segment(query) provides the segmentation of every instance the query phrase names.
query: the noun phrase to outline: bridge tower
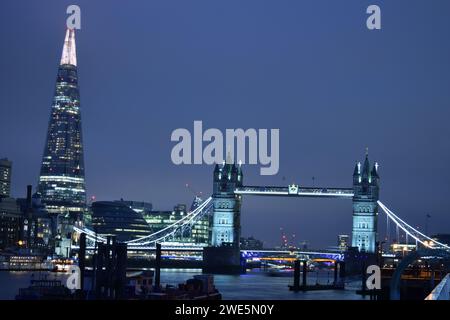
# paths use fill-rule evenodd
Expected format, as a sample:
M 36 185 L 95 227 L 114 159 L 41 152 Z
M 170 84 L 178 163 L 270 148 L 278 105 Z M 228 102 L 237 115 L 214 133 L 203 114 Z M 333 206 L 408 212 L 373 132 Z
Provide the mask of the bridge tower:
M 379 198 L 379 184 L 378 165 L 376 162 L 371 169 L 368 156 L 368 152 L 366 150 L 366 157 L 362 169 L 359 161 L 355 166 L 353 177 L 353 187 L 354 191 L 353 204 L 353 218 L 352 241 L 352 247 L 357 247 L 360 252 L 372 253 L 376 253 L 377 231 L 378 205 L 377 202 Z
M 243 176 L 241 164 L 235 165 L 229 155 L 226 162 L 219 166 L 217 163 L 214 170 L 213 189 L 213 208 L 210 247 L 204 248 L 204 258 L 205 268 L 208 272 L 231 273 L 241 273 L 242 271 L 240 252 L 240 240 L 241 226 L 240 222 L 241 202 L 241 195 L 236 195 L 234 192 L 237 187 L 241 187 L 243 182 Z
M 239 246 L 241 226 L 240 225 L 241 196 L 234 194 L 235 187 L 242 187 L 242 172 L 241 165 L 236 166 L 229 158 L 227 162 L 220 166 L 216 164 L 214 172 L 213 195 L 213 215 L 211 241 L 211 246 L 217 246 L 228 245 Z

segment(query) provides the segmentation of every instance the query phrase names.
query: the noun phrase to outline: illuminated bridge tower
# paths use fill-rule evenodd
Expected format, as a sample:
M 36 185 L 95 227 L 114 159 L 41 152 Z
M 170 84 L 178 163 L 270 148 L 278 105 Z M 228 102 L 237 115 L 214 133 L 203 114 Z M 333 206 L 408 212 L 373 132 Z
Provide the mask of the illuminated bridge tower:
M 353 218 L 352 241 L 352 247 L 357 247 L 360 252 L 372 253 L 376 253 L 377 231 L 377 226 L 378 206 L 377 202 L 379 197 L 379 184 L 378 165 L 376 162 L 371 170 L 367 152 L 366 151 L 366 157 L 362 169 L 360 161 L 357 163 L 354 170 L 353 179 L 353 187 L 354 191 L 353 204 Z
M 205 268 L 208 272 L 225 273 L 241 273 L 242 269 L 240 253 L 240 237 L 241 227 L 240 223 L 241 201 L 241 196 L 234 193 L 235 189 L 242 186 L 243 180 L 241 165 L 235 165 L 229 156 L 227 160 L 222 166 L 216 164 L 214 172 L 213 189 L 213 209 L 210 247 L 204 248 L 204 256 Z
M 241 228 L 240 223 L 241 196 L 234 194 L 235 187 L 242 187 L 242 174 L 241 165 L 237 166 L 229 161 L 222 166 L 216 165 L 214 172 L 213 199 L 213 215 L 211 241 L 211 246 L 221 246 L 225 245 L 232 246 L 239 246 Z
M 78 86 L 77 66 L 75 36 L 75 30 L 67 29 L 61 58 L 56 80 L 56 87 L 51 108 L 51 112 L 38 185 L 38 191 L 42 201 L 50 213 L 58 214 L 65 213 L 80 213 L 84 211 L 86 202 L 82 137 L 80 107 L 80 98 Z

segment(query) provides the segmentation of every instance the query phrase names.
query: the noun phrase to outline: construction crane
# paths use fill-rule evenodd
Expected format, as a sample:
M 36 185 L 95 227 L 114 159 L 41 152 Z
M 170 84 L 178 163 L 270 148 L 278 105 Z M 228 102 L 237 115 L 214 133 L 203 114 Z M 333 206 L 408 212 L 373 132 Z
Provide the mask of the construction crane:
M 283 248 L 287 248 L 288 246 L 288 239 L 284 231 L 283 227 L 280 227 L 281 237 L 281 247 Z
M 201 199 L 202 195 L 202 192 L 198 192 L 188 183 L 185 184 L 185 185 L 188 190 L 196 197 L 200 197 Z
M 194 199 L 192 204 L 191 207 L 191 211 L 196 209 L 203 201 L 202 194 L 202 192 L 195 192 L 197 191 L 188 184 L 190 183 L 186 183 L 185 185 L 188 190 L 194 195 Z

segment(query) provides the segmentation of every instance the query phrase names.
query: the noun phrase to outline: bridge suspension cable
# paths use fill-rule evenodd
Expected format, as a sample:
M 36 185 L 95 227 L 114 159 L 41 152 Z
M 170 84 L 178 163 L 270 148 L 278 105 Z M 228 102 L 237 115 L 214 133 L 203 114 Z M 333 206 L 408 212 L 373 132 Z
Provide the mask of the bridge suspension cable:
M 385 213 L 389 219 L 395 223 L 397 229 L 399 228 L 403 230 L 406 234 L 406 240 L 408 236 L 412 237 L 415 241 L 420 243 L 428 248 L 435 249 L 439 249 L 450 250 L 450 246 L 437 241 L 433 239 L 419 231 L 414 228 L 407 223 L 396 215 L 390 210 L 380 201 L 378 201 L 378 204 Z
M 212 198 L 210 197 L 202 203 L 194 210 L 190 212 L 185 216 L 179 220 L 168 226 L 150 235 L 136 239 L 125 242 L 131 247 L 148 246 L 148 244 L 157 242 L 164 241 L 168 238 L 173 237 L 179 232 L 183 233 L 185 229 L 189 229 L 200 219 L 209 211 L 212 205 Z
M 125 242 L 129 245 L 133 246 L 137 246 L 146 245 L 163 240 L 181 230 L 185 227 L 189 226 L 190 227 L 210 209 L 212 205 L 212 197 L 210 197 L 207 199 L 194 210 L 190 212 L 185 216 L 172 224 L 150 235 Z
M 178 220 L 172 224 L 147 236 L 146 236 L 131 240 L 125 242 L 131 247 L 135 247 L 148 246 L 149 244 L 164 241 L 168 238 L 175 236 L 177 232 L 182 232 L 187 229 L 190 228 L 210 210 L 212 206 L 212 197 L 210 197 L 204 201 L 194 210 L 188 213 L 182 218 Z M 80 233 L 85 233 L 87 238 L 93 242 L 97 241 L 98 242 L 106 243 L 107 240 L 105 238 L 98 235 L 90 229 L 86 228 L 79 228 L 74 226 L 74 231 Z
M 100 236 L 93 231 L 87 228 L 79 228 L 75 226 L 74 225 L 73 230 L 76 232 L 82 234 L 80 233 L 85 233 L 87 238 L 90 240 L 95 241 L 97 240 L 99 242 L 106 242 L 106 240 L 105 238 Z

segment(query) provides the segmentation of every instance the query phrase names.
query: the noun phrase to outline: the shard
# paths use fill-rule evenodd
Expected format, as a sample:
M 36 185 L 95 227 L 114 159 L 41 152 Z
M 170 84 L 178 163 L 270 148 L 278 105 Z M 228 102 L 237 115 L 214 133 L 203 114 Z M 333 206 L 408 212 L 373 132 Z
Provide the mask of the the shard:
M 75 39 L 75 30 L 67 29 L 61 58 L 56 80 L 56 86 L 52 104 L 50 117 L 38 185 L 38 189 L 42 202 L 50 213 L 80 213 L 85 209 L 86 201 L 82 136 L 80 106 L 80 97 L 78 84 L 76 50 Z

